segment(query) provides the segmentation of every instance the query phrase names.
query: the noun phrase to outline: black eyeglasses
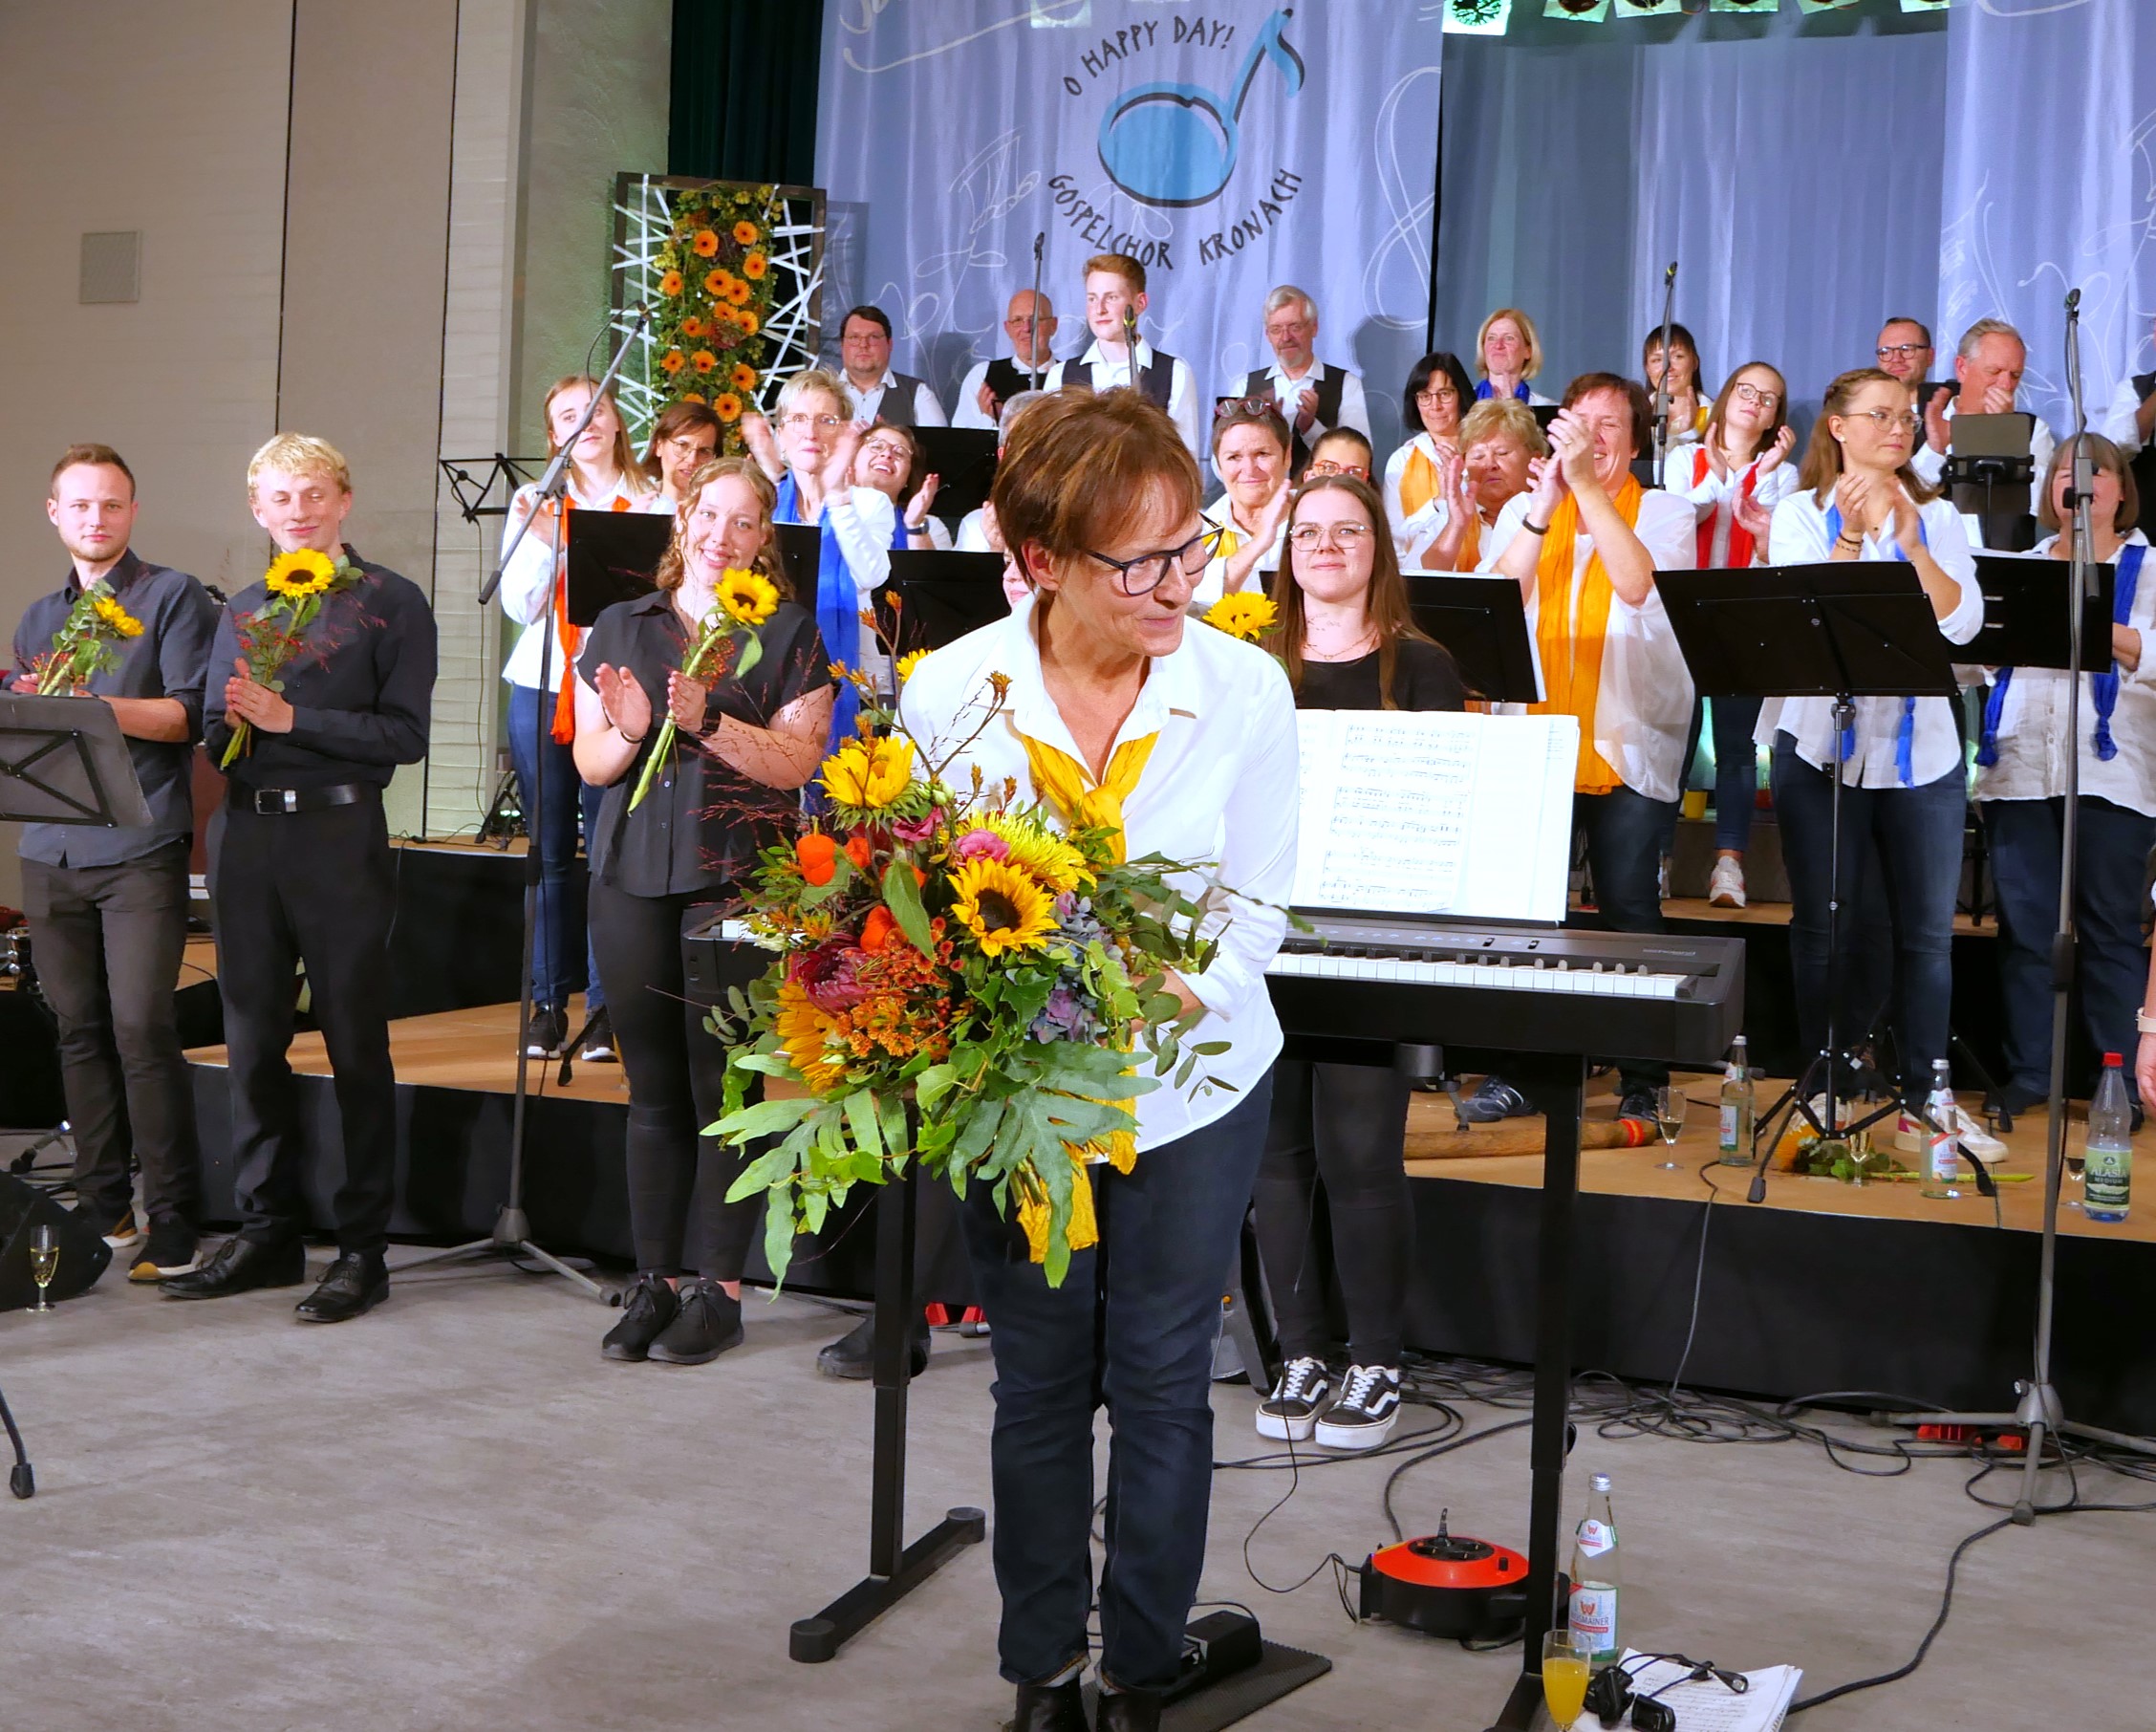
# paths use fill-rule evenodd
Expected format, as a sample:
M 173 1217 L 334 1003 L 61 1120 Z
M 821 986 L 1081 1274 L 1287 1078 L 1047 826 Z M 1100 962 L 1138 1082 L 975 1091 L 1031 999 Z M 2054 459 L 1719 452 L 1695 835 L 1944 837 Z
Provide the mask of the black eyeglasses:
M 1134 597 L 1151 594 L 1175 569 L 1193 578 L 1202 573 L 1217 552 L 1226 532 L 1218 527 L 1206 529 L 1177 548 L 1145 553 L 1130 560 L 1120 560 L 1085 549 L 1086 555 L 1115 571 L 1123 594 Z
M 1895 357 L 1908 357 L 1929 351 L 1931 344 L 1903 343 L 1892 345 L 1882 345 L 1875 350 L 1876 358 L 1884 362 Z

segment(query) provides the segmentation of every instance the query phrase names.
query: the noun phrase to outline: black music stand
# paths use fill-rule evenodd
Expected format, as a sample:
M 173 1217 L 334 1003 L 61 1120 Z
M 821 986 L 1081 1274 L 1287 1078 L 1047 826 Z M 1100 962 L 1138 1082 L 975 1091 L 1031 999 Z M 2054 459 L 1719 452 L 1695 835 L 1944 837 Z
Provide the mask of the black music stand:
M 955 522 L 985 503 L 992 490 L 997 467 L 1000 433 L 992 429 L 919 426 L 912 429 L 921 450 L 920 477 L 935 473 L 939 479 L 933 514 Z
M 1410 572 L 1403 574 L 1415 625 L 1451 653 L 1471 694 L 1489 702 L 1538 703 L 1543 696 L 1520 583 L 1508 577 L 1453 575 Z
M 893 550 L 889 581 L 878 588 L 875 602 L 879 623 L 895 657 L 919 650 L 939 648 L 1009 614 L 1011 605 L 1002 587 L 1005 556 L 995 552 L 962 552 L 935 550 Z M 885 595 L 894 592 L 899 598 L 895 614 Z
M 821 545 L 821 528 L 817 525 L 781 523 L 773 525 L 777 561 L 792 591 L 794 600 L 814 618 L 819 595 Z
M 1977 581 L 1984 595 L 1985 621 L 1974 639 L 1955 651 L 1956 660 L 1969 665 L 2045 667 L 2064 670 L 2073 663 L 2066 599 L 2073 571 L 2068 561 L 2009 554 L 1978 554 L 1975 560 Z M 2086 646 L 2109 644 L 2115 599 L 2116 566 L 2104 563 L 2088 567 L 2092 592 L 2083 600 L 2081 634 L 2084 670 L 2108 661 L 2108 654 L 2090 655 Z
M 1853 727 L 1856 697 L 1957 696 L 1951 650 L 1911 564 L 1898 560 L 1859 560 L 1799 566 L 1655 573 L 1654 579 L 1696 689 L 1737 696 L 1833 698 L 1836 741 Z M 1826 1044 L 1762 1122 L 1769 1125 L 1785 1103 L 1803 1115 L 1823 1138 L 1855 1133 L 1906 1106 L 1898 1091 L 1881 1110 L 1840 1133 L 1822 1123 L 1809 1106 L 1810 1083 L 1822 1070 L 1828 1120 L 1834 1118 L 1843 1064 L 1838 1029 L 1841 818 L 1843 781 L 1838 766 L 1830 786 L 1830 848 Z M 1756 1182 L 1753 1201 L 1764 1194 Z
M 0 691 L 0 821 L 107 827 L 144 827 L 152 821 L 113 708 L 100 699 Z

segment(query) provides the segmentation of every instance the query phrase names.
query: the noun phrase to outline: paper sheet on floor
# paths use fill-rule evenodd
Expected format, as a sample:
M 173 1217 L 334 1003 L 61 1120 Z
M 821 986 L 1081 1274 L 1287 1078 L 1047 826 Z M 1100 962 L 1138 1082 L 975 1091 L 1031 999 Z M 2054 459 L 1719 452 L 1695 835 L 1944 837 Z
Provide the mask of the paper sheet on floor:
M 1661 1687 L 1686 1676 L 1688 1668 L 1667 1660 L 1649 1660 L 1638 1651 L 1628 1648 L 1619 1661 L 1632 1676 L 1637 1696 L 1662 1692 L 1654 1699 L 1676 1709 L 1679 1732 L 1779 1732 L 1802 1678 L 1800 1667 L 1776 1666 L 1743 1674 L 1750 1687 L 1739 1695 L 1715 1678 Z M 1599 1731 L 1600 1721 L 1589 1712 L 1575 1722 L 1575 1732 Z

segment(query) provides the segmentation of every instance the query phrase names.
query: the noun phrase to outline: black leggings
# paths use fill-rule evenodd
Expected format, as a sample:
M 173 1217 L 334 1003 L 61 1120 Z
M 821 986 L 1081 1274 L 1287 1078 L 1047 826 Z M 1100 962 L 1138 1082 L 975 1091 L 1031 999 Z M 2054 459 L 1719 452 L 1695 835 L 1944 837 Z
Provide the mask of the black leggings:
M 1411 1192 L 1403 1162 L 1409 1081 L 1388 1067 L 1282 1061 L 1276 1065 L 1267 1141 L 1256 1187 L 1257 1233 L 1284 1357 L 1324 1356 L 1327 1336 L 1326 1297 L 1313 1241 L 1316 1186 L 1323 1180 L 1331 1227 L 1332 1262 L 1345 1296 L 1354 1363 L 1396 1367 L 1402 1356 L 1405 1294 L 1413 1239 Z
M 722 1116 L 725 1048 L 701 1026 L 709 1005 L 693 1000 L 685 985 L 682 935 L 716 912 L 718 891 L 653 898 L 632 895 L 594 879 L 589 893 L 589 924 L 630 1093 L 626 1161 L 632 1234 L 639 1271 L 733 1282 L 742 1278 L 758 1214 L 758 1199 L 728 1204 L 724 1194 L 745 1165 L 748 1156 L 697 1133 Z

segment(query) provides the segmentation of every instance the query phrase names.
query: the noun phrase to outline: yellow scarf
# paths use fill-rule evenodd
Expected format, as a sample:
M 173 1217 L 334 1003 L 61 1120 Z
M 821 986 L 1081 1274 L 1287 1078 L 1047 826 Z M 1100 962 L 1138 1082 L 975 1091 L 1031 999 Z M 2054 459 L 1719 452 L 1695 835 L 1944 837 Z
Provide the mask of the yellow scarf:
M 1575 788 L 1582 794 L 1607 793 L 1620 785 L 1620 777 L 1594 747 L 1594 725 L 1612 587 L 1599 548 L 1591 553 L 1581 586 L 1577 617 L 1572 613 L 1573 573 L 1579 512 L 1576 499 L 1569 491 L 1553 511 L 1542 550 L 1538 571 L 1537 642 L 1548 702 L 1531 705 L 1531 714 L 1574 714 L 1581 723 Z M 1636 527 L 1643 497 L 1641 483 L 1629 474 L 1611 501 L 1628 527 Z
M 1434 465 L 1418 444 L 1410 446 L 1410 453 L 1401 476 L 1400 492 L 1402 522 L 1423 509 L 1438 492 L 1438 475 Z
M 1126 858 L 1123 804 L 1137 786 L 1158 735 L 1154 733 L 1123 743 L 1113 750 L 1105 779 L 1094 787 L 1086 765 L 1055 746 L 1022 734 L 1037 795 L 1051 806 L 1070 829 L 1104 827 L 1112 832 L 1111 855 L 1118 863 Z

